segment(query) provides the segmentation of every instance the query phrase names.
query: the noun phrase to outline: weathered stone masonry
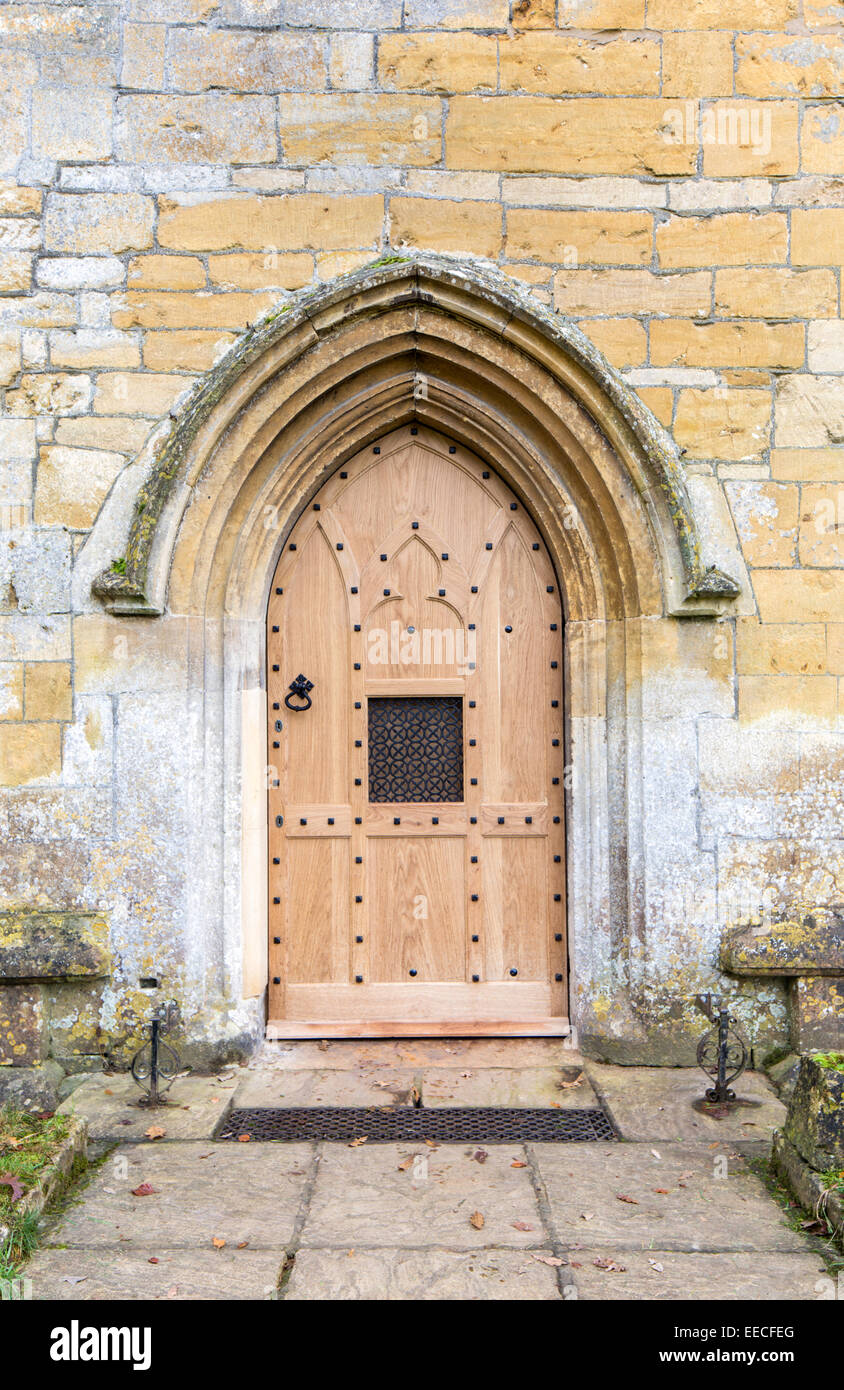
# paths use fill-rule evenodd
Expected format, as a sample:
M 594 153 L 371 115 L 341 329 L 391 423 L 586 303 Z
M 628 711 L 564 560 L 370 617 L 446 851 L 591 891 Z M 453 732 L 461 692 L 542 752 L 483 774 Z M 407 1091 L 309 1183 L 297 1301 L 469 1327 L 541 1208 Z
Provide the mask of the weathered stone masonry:
M 173 426 L 221 365 L 249 354 L 248 326 L 288 305 L 307 320 L 307 293 L 372 263 L 417 252 L 450 256 L 475 305 L 507 301 L 490 267 L 549 324 L 576 324 L 610 364 L 585 415 L 607 436 L 615 389 L 630 388 L 674 447 L 705 559 L 738 583 L 701 617 L 678 616 L 669 595 L 626 608 L 624 677 L 629 751 L 606 762 L 635 832 L 622 875 L 631 922 L 623 966 L 579 925 L 572 1013 L 593 1049 L 618 1058 L 687 1061 L 698 1025 L 687 1001 L 696 989 L 726 986 L 755 1048 L 839 1036 L 841 968 L 835 909 L 843 900 L 841 694 L 844 677 L 844 352 L 839 280 L 844 256 L 844 15 L 840 4 L 802 0 L 377 0 L 366 8 L 337 0 L 122 0 L 122 4 L 7 4 L 0 7 L 0 732 L 0 1061 L 9 1077 L 46 1061 L 73 1070 L 130 1054 L 153 997 L 178 997 L 185 1011 L 194 1061 L 247 1049 L 261 1030 L 264 962 L 244 940 L 239 847 L 258 812 L 221 773 L 226 738 L 260 720 L 260 645 L 252 646 L 236 701 L 214 672 L 231 671 L 225 602 L 188 588 L 192 552 L 212 575 L 210 516 L 227 517 L 216 536 L 247 533 L 230 488 L 254 484 L 220 463 L 236 413 L 186 455 L 185 502 L 174 535 L 155 540 L 175 566 L 160 617 L 111 611 L 91 585 L 102 570 L 132 571 L 135 505 Z M 728 945 L 730 928 L 770 932 L 780 921 L 805 945 L 802 972 Z M 581 730 L 615 748 L 613 725 L 588 724 L 619 704 L 601 666 Z M 612 534 L 646 571 L 653 518 Z M 229 859 L 197 866 L 193 835 L 206 815 Z M 246 736 L 238 777 L 260 781 L 262 757 Z M 461 353 L 471 346 L 458 314 L 450 330 Z M 244 571 L 225 594 L 269 581 Z M 306 351 L 330 353 L 333 328 Z M 589 790 L 597 817 L 603 782 Z

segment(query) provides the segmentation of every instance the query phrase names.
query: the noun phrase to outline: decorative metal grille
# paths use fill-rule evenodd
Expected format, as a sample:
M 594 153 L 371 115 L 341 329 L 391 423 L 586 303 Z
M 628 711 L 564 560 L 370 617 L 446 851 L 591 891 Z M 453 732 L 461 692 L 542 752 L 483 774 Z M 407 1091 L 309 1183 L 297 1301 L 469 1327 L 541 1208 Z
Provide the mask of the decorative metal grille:
M 458 802 L 463 800 L 463 707 L 461 697 L 414 697 L 370 698 L 368 707 L 369 802 Z
M 233 1110 L 223 1123 L 216 1138 L 233 1141 L 246 1134 L 254 1141 L 330 1141 L 347 1143 L 364 1138 L 377 1142 L 408 1142 L 423 1141 L 480 1143 L 557 1142 L 578 1142 L 616 1139 L 613 1129 L 604 1112 L 595 1108 L 570 1109 L 438 1108 L 429 1109 L 399 1106 L 379 1108 L 258 1108 Z

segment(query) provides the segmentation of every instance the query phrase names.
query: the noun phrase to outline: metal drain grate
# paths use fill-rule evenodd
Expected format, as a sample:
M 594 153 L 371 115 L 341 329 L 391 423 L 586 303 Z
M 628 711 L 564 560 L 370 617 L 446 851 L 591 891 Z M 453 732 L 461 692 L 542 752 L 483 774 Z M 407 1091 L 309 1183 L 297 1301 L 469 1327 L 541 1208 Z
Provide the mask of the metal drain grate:
M 402 1141 L 477 1142 L 577 1142 L 615 1139 L 615 1134 L 604 1112 L 594 1109 L 417 1108 L 290 1108 L 234 1109 L 217 1136 L 220 1140 L 235 1140 L 247 1134 L 254 1141 L 322 1141 L 347 1142 L 364 1138 L 378 1142 Z

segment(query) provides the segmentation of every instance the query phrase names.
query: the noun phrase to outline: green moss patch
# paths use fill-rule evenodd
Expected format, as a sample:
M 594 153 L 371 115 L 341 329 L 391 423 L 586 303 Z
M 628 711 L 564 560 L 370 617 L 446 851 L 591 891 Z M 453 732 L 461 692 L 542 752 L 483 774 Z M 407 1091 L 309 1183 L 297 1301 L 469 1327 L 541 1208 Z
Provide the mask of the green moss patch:
M 24 1210 L 26 1197 L 55 1169 L 55 1161 L 69 1133 L 71 1122 L 69 1117 L 49 1113 L 33 1114 L 5 1105 L 0 1110 L 0 1280 L 12 1279 L 36 1241 L 37 1216 Z
M 819 1052 L 810 1054 L 813 1060 L 823 1069 L 844 1073 L 844 1053 L 840 1052 L 829 1052 L 823 1053 Z

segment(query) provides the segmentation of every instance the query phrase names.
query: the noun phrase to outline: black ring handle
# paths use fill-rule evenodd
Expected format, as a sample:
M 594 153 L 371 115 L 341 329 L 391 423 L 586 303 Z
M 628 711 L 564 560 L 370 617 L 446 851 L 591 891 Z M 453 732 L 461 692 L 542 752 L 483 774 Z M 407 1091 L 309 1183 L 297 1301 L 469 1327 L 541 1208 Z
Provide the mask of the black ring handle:
M 294 712 L 302 712 L 310 708 L 313 703 L 309 692 L 313 689 L 313 682 L 310 681 L 301 673 L 290 685 L 288 692 L 283 699 L 287 708 Z M 305 703 L 291 703 L 294 698 Z

